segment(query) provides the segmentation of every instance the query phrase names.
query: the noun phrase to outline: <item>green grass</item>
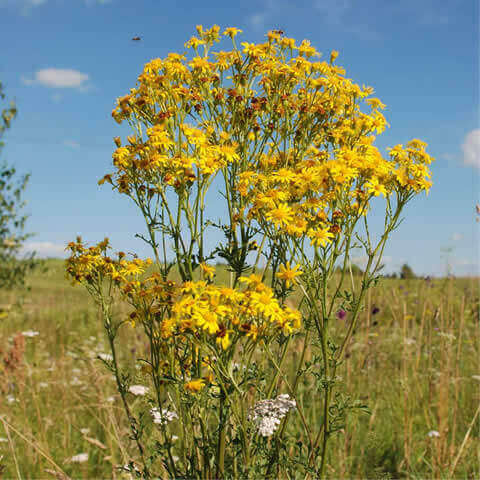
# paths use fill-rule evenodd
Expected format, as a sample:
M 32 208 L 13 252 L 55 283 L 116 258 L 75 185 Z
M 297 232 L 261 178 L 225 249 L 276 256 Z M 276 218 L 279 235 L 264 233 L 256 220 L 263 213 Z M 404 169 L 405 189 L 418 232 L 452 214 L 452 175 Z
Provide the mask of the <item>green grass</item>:
M 372 415 L 361 413 L 350 416 L 346 426 L 332 441 L 327 472 L 333 478 L 451 478 L 455 463 L 454 478 L 479 478 L 479 420 L 469 429 L 479 404 L 479 298 L 478 279 L 433 279 L 432 283 L 421 279 L 410 280 L 384 279 L 368 295 L 359 325 L 348 350 L 348 360 L 339 372 L 351 397 L 368 405 Z M 128 478 L 117 471 L 116 466 L 126 464 L 135 452 L 111 374 L 95 356 L 100 352 L 108 352 L 101 319 L 91 299 L 82 287 L 72 287 L 64 277 L 63 261 L 49 259 L 47 272 L 36 271 L 29 279 L 31 289 L 18 307 L 20 292 L 3 292 L 0 296 L 0 306 L 9 313 L 0 320 L 0 439 L 0 464 L 5 478 L 55 478 L 55 471 L 77 478 Z M 134 361 L 140 338 L 132 327 L 124 331 L 124 358 Z M 311 395 L 308 384 L 300 388 L 299 398 L 307 407 L 308 421 L 316 422 L 314 409 L 308 407 Z M 17 364 L 8 357 L 15 337 L 26 345 L 17 344 Z M 88 463 L 73 463 L 68 459 L 80 453 L 89 453 Z M 27 330 L 39 331 L 39 335 L 31 338 L 20 335 Z M 227 281 L 229 273 L 222 271 L 220 281 Z M 118 315 L 126 315 L 128 310 L 120 305 Z M 336 328 L 341 331 L 345 321 L 338 320 Z M 430 431 L 439 431 L 439 437 L 428 437 Z M 298 353 L 293 350 L 291 365 Z M 374 305 L 380 310 L 372 316 Z

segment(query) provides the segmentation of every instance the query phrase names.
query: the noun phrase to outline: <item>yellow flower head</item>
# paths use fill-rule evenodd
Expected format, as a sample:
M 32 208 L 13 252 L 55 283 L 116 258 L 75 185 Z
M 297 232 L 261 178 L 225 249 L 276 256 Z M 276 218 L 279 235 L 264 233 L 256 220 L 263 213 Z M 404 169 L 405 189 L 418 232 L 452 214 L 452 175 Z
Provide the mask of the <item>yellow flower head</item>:
M 243 31 L 237 28 L 233 27 L 229 27 L 228 29 L 227 27 L 223 33 L 223 35 L 227 35 L 232 39 L 239 33 L 243 33 Z
M 286 265 L 280 265 L 279 271 L 276 275 L 278 279 L 284 280 L 288 289 L 292 284 L 297 284 L 297 280 L 296 277 L 302 275 L 303 271 L 299 270 L 299 264 L 292 268 L 290 266 L 290 262 L 287 262 Z
M 208 265 L 204 262 L 203 262 L 199 265 L 202 272 L 202 274 L 204 278 L 213 279 L 215 272 L 215 268 L 212 266 Z
M 197 393 L 201 391 L 204 388 L 205 384 L 205 380 L 201 378 L 197 379 L 195 379 L 188 382 L 184 384 L 184 389 L 192 393 Z

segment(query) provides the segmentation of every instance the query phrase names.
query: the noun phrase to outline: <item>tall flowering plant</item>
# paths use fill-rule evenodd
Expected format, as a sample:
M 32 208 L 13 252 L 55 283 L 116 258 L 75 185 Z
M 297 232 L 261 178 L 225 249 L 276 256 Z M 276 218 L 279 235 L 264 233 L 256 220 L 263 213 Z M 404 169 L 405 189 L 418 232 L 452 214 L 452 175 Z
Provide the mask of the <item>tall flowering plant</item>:
M 337 370 L 342 365 L 367 289 L 375 282 L 387 239 L 398 225 L 403 207 L 417 194 L 430 188 L 428 164 L 433 160 L 418 139 L 392 148 L 385 159 L 374 145 L 375 135 L 383 132 L 387 124 L 381 110 L 385 107 L 369 87 L 361 88 L 345 77 L 344 69 L 334 64 L 338 53 L 333 51 L 326 63 L 307 39 L 299 45 L 279 31 L 269 31 L 265 44 L 237 43 L 238 28 L 227 28 L 223 33 L 234 44 L 229 51 L 211 51 L 222 36 L 218 25 L 206 30 L 198 25 L 197 34 L 184 45 L 193 55 L 174 53 L 146 64 L 135 88 L 118 100 L 112 115 L 119 124 L 127 120 L 133 131 L 125 143 L 115 137 L 114 172 L 100 180 L 133 200 L 145 218 L 147 234 L 141 236 L 152 248 L 153 260 L 129 259 L 121 252 L 112 257 L 108 240 L 88 248 L 80 240 L 70 243 L 67 273 L 75 282 L 84 284 L 101 307 L 112 356 L 104 362 L 114 373 L 138 453 L 127 468 L 146 478 L 164 475 L 186 478 L 325 476 L 329 439 L 341 428 L 347 411 L 361 406 L 343 395 Z M 129 324 L 143 333 L 148 342 L 137 374 L 121 358 L 118 331 Z M 381 195 L 385 200 L 383 233 L 375 240 L 367 227 L 372 200 Z M 361 248 L 368 260 L 359 286 L 355 284 L 350 267 L 352 253 Z M 226 213 L 224 220 L 213 222 L 210 197 L 219 184 Z M 229 284 L 216 283 L 213 259 L 225 261 L 231 274 Z M 119 294 L 132 308 L 129 318 L 117 318 L 112 311 Z M 339 334 L 331 322 L 338 310 L 349 313 L 346 328 Z M 214 229 L 219 230 L 225 239 L 212 246 Z M 132 402 L 132 394 L 146 393 L 141 405 Z M 298 393 L 300 383 L 309 385 L 308 395 Z M 367 114 L 360 110 L 362 101 L 371 109 Z M 145 386 L 131 385 L 140 376 Z

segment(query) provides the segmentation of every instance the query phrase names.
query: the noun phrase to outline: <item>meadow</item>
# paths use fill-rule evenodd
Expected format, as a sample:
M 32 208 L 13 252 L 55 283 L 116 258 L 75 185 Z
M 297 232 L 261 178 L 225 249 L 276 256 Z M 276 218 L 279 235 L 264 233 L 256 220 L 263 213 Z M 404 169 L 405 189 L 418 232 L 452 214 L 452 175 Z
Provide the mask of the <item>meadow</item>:
M 480 311 L 478 278 L 383 279 L 368 292 L 358 325 L 348 348 L 345 362 L 337 371 L 352 399 L 359 399 L 368 410 L 350 414 L 344 427 L 333 437 L 326 472 L 329 478 L 383 478 L 454 478 L 471 479 L 480 477 L 479 411 L 480 391 L 479 339 Z M 137 455 L 122 408 L 113 377 L 99 357 L 109 352 L 101 315 L 84 288 L 71 286 L 66 278 L 63 260 L 52 259 L 45 262 L 45 270 L 38 269 L 28 277 L 30 292 L 1 292 L 0 349 L 0 468 L 2 478 L 134 478 L 133 474 L 118 470 Z M 141 385 L 142 369 L 135 369 L 140 337 L 132 326 L 122 328 L 122 359 L 129 360 Z M 303 404 L 308 423 L 318 422 L 310 406 L 308 385 L 299 385 L 297 401 Z M 215 280 L 219 283 L 228 283 L 228 273 L 220 267 Z M 286 364 L 294 367 L 301 350 L 294 348 Z M 119 305 L 115 315 L 128 316 L 128 306 Z M 130 395 L 132 408 L 144 401 L 142 397 Z M 337 318 L 337 328 L 342 330 L 348 318 Z M 299 428 L 298 443 L 304 441 Z

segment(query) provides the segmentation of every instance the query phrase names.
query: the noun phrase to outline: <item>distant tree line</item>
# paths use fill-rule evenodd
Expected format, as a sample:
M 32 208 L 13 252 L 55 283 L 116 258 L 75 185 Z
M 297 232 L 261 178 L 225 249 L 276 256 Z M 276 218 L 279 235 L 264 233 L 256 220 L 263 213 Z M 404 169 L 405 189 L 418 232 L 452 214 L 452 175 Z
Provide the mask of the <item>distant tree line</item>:
M 391 278 L 410 279 L 417 278 L 417 277 L 413 270 L 409 265 L 405 263 L 402 266 L 399 272 L 394 272 L 390 274 L 384 274 L 382 278 Z M 357 265 L 353 264 L 351 266 L 351 271 L 354 276 L 364 275 L 363 269 Z M 336 270 L 337 272 L 341 272 L 341 266 L 338 266 Z M 383 265 L 380 265 L 380 271 L 383 267 Z

